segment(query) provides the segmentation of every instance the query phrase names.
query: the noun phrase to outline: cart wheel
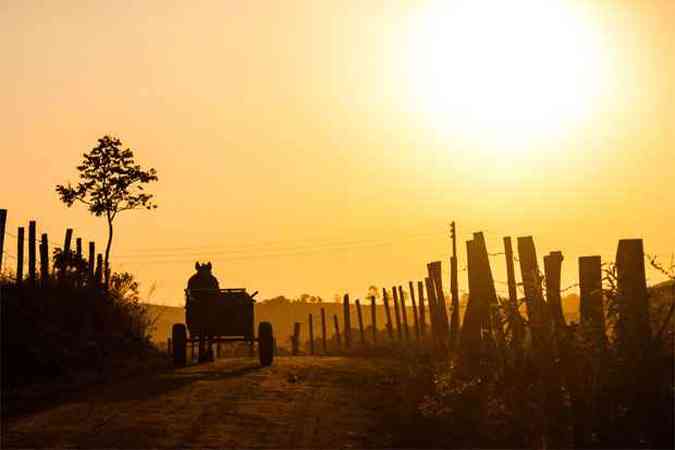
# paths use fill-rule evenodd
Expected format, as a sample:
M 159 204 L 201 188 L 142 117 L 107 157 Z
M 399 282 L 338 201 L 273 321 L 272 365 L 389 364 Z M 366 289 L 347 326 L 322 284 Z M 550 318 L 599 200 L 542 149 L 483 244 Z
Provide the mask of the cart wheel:
M 258 346 L 260 362 L 262 366 L 269 366 L 272 364 L 274 353 L 274 342 L 272 325 L 268 322 L 260 322 L 258 329 Z
M 187 360 L 186 356 L 187 350 L 187 334 L 185 325 L 181 323 L 172 325 L 172 349 L 174 365 L 177 367 L 185 367 Z

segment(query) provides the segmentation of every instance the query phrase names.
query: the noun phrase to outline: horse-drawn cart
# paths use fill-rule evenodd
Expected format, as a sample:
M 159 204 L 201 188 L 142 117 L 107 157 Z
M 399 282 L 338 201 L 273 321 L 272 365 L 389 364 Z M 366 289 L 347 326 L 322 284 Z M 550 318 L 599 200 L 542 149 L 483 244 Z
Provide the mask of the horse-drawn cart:
M 272 326 L 269 322 L 261 322 L 258 327 L 257 338 L 254 332 L 254 297 L 257 293 L 250 295 L 243 289 L 186 289 L 186 324 L 174 324 L 172 328 L 172 348 L 174 364 L 178 366 L 185 366 L 187 362 L 187 346 L 198 343 L 200 362 L 213 360 L 213 344 L 224 342 L 248 342 L 252 347 L 257 341 L 260 363 L 264 366 L 272 365 L 274 350 L 274 342 Z

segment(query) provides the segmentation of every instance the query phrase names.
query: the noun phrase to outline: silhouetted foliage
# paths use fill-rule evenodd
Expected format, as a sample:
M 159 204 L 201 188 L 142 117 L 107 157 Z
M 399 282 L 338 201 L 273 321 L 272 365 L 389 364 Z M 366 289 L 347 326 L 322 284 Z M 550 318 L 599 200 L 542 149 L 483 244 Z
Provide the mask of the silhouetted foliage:
M 2 377 L 3 389 L 35 382 L 73 376 L 84 371 L 93 371 L 108 377 L 116 361 L 133 359 L 156 353 L 149 339 L 153 321 L 144 305 L 140 303 L 138 284 L 130 273 L 114 273 L 111 277 L 110 288 L 106 290 L 81 283 L 75 270 L 68 270 L 68 275 L 65 279 L 52 274 L 46 282 L 33 286 L 27 283 L 18 285 L 7 279 L 0 280 L 2 316 Z M 67 267 L 87 266 L 85 262 L 72 257 Z M 55 266 L 59 265 L 64 255 L 58 251 L 54 254 Z

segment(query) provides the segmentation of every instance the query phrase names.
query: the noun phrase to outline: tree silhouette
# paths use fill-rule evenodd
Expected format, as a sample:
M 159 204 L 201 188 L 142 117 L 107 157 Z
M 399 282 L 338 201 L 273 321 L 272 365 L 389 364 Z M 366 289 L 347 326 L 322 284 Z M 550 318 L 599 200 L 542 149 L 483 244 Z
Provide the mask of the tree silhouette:
M 98 145 L 87 154 L 83 155 L 83 163 L 77 167 L 81 181 L 75 186 L 70 185 L 56 185 L 56 190 L 61 200 L 69 207 L 78 201 L 88 206 L 89 211 L 97 217 L 105 216 L 108 226 L 108 238 L 105 253 L 104 265 L 106 286 L 109 282 L 109 258 L 113 235 L 113 223 L 118 214 L 123 211 L 138 209 L 153 209 L 158 207 L 152 203 L 153 195 L 145 193 L 142 185 L 158 180 L 155 169 L 143 170 L 141 166 L 135 163 L 133 152 L 129 149 L 122 149 L 122 143 L 120 139 L 106 135 L 98 139 Z

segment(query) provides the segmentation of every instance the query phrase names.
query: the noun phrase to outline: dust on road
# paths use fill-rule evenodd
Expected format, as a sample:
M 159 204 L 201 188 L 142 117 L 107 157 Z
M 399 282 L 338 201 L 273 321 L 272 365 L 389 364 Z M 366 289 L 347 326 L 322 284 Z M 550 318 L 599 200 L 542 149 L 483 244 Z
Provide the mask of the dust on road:
M 15 419 L 5 423 L 2 440 L 3 448 L 20 447 L 137 448 L 164 447 L 312 448 L 387 447 L 390 438 L 382 426 L 382 410 L 395 405 L 395 393 L 387 379 L 391 373 L 381 360 L 333 357 L 284 357 L 275 359 L 273 367 L 261 368 L 253 358 L 227 359 L 97 388 L 81 398 L 32 415 Z

